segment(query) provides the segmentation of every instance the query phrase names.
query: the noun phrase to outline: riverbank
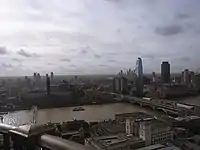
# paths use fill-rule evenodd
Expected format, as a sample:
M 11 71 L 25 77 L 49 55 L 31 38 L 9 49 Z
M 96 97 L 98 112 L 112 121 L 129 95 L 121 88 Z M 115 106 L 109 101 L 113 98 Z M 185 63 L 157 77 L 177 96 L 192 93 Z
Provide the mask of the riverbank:
M 0 113 L 4 114 L 4 113 L 6 114 L 8 112 L 13 112 L 23 110 L 28 110 L 32 109 L 33 106 L 37 106 L 39 110 L 40 109 L 48 109 L 55 108 L 72 107 L 88 105 L 99 105 L 108 104 L 117 103 L 119 102 L 115 100 L 103 101 L 89 101 L 85 99 L 80 99 L 78 100 L 73 100 L 75 101 L 69 100 L 62 101 L 58 100 L 56 101 L 51 102 L 53 101 L 48 101 L 44 103 L 40 102 L 26 103 L 23 104 L 19 106 L 15 106 L 14 108 L 4 107 L 0 109 Z

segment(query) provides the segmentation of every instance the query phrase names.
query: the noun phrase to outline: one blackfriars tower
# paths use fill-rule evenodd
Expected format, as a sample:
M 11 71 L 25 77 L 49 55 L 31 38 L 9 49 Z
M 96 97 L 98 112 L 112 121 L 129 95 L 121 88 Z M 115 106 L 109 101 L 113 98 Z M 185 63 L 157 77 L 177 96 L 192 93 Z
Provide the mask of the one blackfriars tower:
M 161 67 L 161 74 L 162 82 L 165 83 L 170 83 L 170 66 L 169 62 L 162 62 Z
M 143 96 L 143 70 L 142 59 L 140 58 L 139 57 L 136 63 L 136 71 L 135 69 L 137 77 L 137 83 L 136 81 L 137 87 L 137 92 L 138 96 Z

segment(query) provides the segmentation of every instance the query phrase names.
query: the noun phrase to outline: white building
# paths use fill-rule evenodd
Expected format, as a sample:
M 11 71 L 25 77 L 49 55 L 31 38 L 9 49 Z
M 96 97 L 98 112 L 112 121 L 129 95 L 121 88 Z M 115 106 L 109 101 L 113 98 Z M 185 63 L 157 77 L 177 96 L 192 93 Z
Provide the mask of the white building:
M 144 140 L 147 146 L 149 145 L 156 144 L 160 144 L 169 140 L 172 140 L 173 138 L 173 131 L 172 131 L 170 126 L 167 125 L 161 121 L 154 119 L 155 120 L 151 120 L 140 122 L 139 133 L 139 137 Z

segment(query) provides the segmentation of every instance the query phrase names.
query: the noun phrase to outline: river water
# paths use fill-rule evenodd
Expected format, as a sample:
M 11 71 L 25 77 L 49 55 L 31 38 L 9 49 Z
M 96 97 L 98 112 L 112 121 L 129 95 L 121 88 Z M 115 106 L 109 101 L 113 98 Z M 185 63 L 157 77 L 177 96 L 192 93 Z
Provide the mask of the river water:
M 115 114 L 126 113 L 137 112 L 139 111 L 154 115 L 156 115 L 158 112 L 152 110 L 147 108 L 145 110 L 145 108 L 127 103 L 114 103 L 114 104 L 94 105 L 87 105 L 81 106 L 86 110 L 82 111 L 73 111 L 74 107 L 53 108 L 49 109 L 44 109 L 38 110 L 34 117 L 34 111 L 32 110 L 24 110 L 10 113 L 6 115 L 4 115 L 4 119 L 3 122 L 7 124 L 18 125 L 26 124 L 32 122 L 35 117 L 36 124 L 42 124 L 50 122 L 56 123 L 57 122 L 67 121 L 77 119 L 77 120 L 82 119 L 88 121 L 101 121 L 110 119 L 114 119 Z
M 34 119 L 36 124 L 42 124 L 50 122 L 56 123 L 57 122 L 67 121 L 77 119 L 77 120 L 82 119 L 88 121 L 101 121 L 110 119 L 114 119 L 115 114 L 123 113 L 127 113 L 138 112 L 138 111 L 143 112 L 154 115 L 162 115 L 162 112 L 154 111 L 148 108 L 137 106 L 139 105 L 134 105 L 127 103 L 115 103 L 113 104 L 93 105 L 87 105 L 81 106 L 86 110 L 82 111 L 73 111 L 74 107 L 53 108 L 49 109 L 41 109 L 35 112 L 34 110 L 25 110 L 13 112 L 8 114 L 4 116 L 3 122 L 7 124 L 18 125 L 26 124 L 32 122 Z M 189 98 L 181 100 L 181 102 L 183 102 L 200 106 L 200 97 L 191 97 L 193 98 Z

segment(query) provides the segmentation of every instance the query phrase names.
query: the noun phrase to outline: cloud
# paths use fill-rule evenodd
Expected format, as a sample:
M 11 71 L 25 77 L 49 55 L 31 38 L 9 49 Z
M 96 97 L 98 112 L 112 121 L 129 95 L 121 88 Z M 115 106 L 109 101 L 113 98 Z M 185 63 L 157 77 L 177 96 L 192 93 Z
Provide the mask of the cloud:
M 39 57 L 39 55 L 35 53 L 30 53 L 26 51 L 23 49 L 20 50 L 16 53 L 22 56 L 28 58 L 33 57 L 36 58 L 34 57 Z
M 8 0 L 1 1 L 0 10 L 1 23 L 0 30 L 0 40 L 3 45 L 0 49 L 0 55 L 2 54 L 0 61 L 0 65 L 3 63 L 7 65 L 11 64 L 15 69 L 12 73 L 5 70 L 0 72 L 0 75 L 13 75 L 14 73 L 23 75 L 28 73 L 32 74 L 38 67 L 38 71 L 45 73 L 53 69 L 60 74 L 71 73 L 69 71 L 89 74 L 96 73 L 116 73 L 122 68 L 133 67 L 137 58 L 141 56 L 144 61 L 144 68 L 148 68 L 156 72 L 160 72 L 160 62 L 165 60 L 173 61 L 173 65 L 180 66 L 176 71 L 185 68 L 198 68 L 199 61 L 197 53 L 200 48 L 200 44 L 198 40 L 200 37 L 200 22 L 199 17 L 200 11 L 199 7 L 200 1 L 196 0 L 129 0 L 72 0 L 68 1 L 62 0 L 18 0 L 16 1 Z M 18 66 L 20 61 L 23 61 L 23 71 Z M 109 69 L 103 65 L 109 65 Z M 64 66 L 64 70 L 58 66 Z M 198 50 L 195 53 L 192 49 Z M 11 6 L 9 1 L 13 1 Z M 193 48 L 188 48 L 191 44 Z M 185 57 L 189 55 L 190 59 Z M 33 58 L 42 58 L 36 60 Z M 16 60 L 11 58 L 17 58 Z M 73 59 L 73 65 L 71 64 Z
M 190 17 L 190 15 L 189 14 L 181 13 L 177 13 L 175 16 L 175 18 L 180 19 L 186 19 Z
M 3 55 L 8 53 L 6 47 L 0 47 L 0 55 Z
M 8 64 L 2 63 L 2 67 L 7 68 L 11 68 L 14 67 L 10 64 Z
M 177 59 L 180 61 L 186 63 L 192 60 L 191 59 L 191 58 L 187 56 L 183 57 Z
M 144 54 L 143 56 L 142 54 L 142 58 L 153 59 L 156 57 L 152 54 Z
M 168 26 L 160 27 L 156 27 L 155 32 L 157 34 L 164 36 L 169 36 L 178 34 L 183 32 L 183 27 L 179 25 L 170 25 Z
M 54 63 L 48 63 L 49 66 L 56 66 L 56 64 Z
M 106 61 L 108 62 L 112 62 L 110 63 L 116 62 L 118 61 L 110 59 L 108 60 Z
M 74 64 L 70 64 L 69 66 L 73 68 L 77 68 L 78 67 Z
M 79 54 L 84 55 L 88 53 L 88 50 L 84 49 L 79 52 L 81 53 Z
M 17 58 L 12 58 L 13 61 L 17 62 L 21 62 L 23 61 Z
M 101 59 L 101 56 L 97 54 L 94 54 L 94 57 L 99 59 L 100 57 Z
M 82 55 L 86 56 L 87 55 L 89 57 L 93 56 L 93 57 L 97 59 L 101 58 L 101 55 L 97 54 L 90 46 L 86 46 L 81 48 L 80 47 L 80 51 L 78 55 Z
M 70 62 L 71 60 L 67 58 L 62 58 L 64 59 L 60 59 L 60 61 L 63 61 Z
M 107 67 L 107 65 L 103 64 L 98 65 L 101 67 Z

